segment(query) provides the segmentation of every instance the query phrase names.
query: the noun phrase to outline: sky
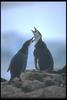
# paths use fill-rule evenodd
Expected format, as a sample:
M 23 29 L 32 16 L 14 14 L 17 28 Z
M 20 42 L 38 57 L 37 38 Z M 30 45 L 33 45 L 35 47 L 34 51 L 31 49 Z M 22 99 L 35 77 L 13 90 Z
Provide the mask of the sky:
M 48 39 L 52 39 L 56 40 L 54 39 L 65 41 L 66 33 L 66 2 L 1 2 L 1 32 L 7 31 L 14 30 L 19 32 L 19 34 L 22 34 L 22 31 L 25 35 L 28 34 L 28 35 L 32 34 L 31 29 L 33 29 L 34 25 L 42 34 L 43 38 Z
M 46 40 L 47 45 L 53 54 L 55 62 L 55 66 L 58 68 L 62 67 L 62 65 L 64 65 L 66 61 L 65 55 L 66 55 L 65 49 L 66 41 L 66 2 L 1 2 L 1 48 L 5 53 L 5 49 L 7 50 L 9 47 L 9 51 L 13 50 L 13 48 L 15 52 L 11 55 L 11 57 L 9 57 L 9 61 L 9 62 L 7 61 L 6 60 L 8 60 L 7 58 L 8 57 L 3 54 L 4 56 L 1 63 L 3 64 L 1 65 L 2 71 L 2 76 L 6 78 L 7 77 L 11 78 L 10 77 L 10 76 L 7 72 L 6 74 L 5 66 L 8 66 L 10 61 L 12 56 L 13 56 L 13 54 L 19 50 L 19 47 L 21 47 L 21 45 L 19 45 L 19 41 L 21 44 L 22 42 L 22 41 L 20 42 L 19 40 L 20 38 L 18 37 L 23 37 L 21 38 L 24 42 L 27 37 L 32 37 L 33 35 L 32 31 L 31 31 L 34 27 L 34 26 L 40 31 L 42 35 L 42 38 L 45 42 Z M 32 62 L 34 67 L 34 60 L 32 52 L 33 52 L 32 48 L 34 49 L 33 45 L 31 45 L 31 47 L 29 49 L 28 63 L 27 67 L 28 65 L 31 69 L 31 64 Z M 15 36 L 17 33 L 16 39 L 17 37 L 16 41 L 15 39 L 14 41 L 15 37 L 13 34 L 11 35 L 11 32 L 15 32 Z M 3 39 L 4 34 L 6 34 L 6 35 Z M 18 46 L 17 43 L 17 39 L 18 39 Z M 14 37 L 12 41 L 12 39 L 13 35 Z M 52 44 L 48 44 L 52 42 Z M 4 61 L 6 62 L 4 64 Z M 11 49 L 10 47 L 11 44 Z M 9 33 L 10 35 L 8 35 Z M 11 36 L 11 38 L 9 37 Z M 53 44 L 54 43 L 56 44 Z M 3 46 L 3 49 L 2 48 Z

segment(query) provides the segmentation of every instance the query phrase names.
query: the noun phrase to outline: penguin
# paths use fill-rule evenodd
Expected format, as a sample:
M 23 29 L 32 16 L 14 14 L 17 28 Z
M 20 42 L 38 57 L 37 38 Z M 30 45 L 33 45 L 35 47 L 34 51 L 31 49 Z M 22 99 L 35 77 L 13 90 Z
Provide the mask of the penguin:
M 48 71 L 49 70 L 53 70 L 54 64 L 53 57 L 46 44 L 42 39 L 42 36 L 40 32 L 34 27 L 35 30 L 33 31 L 32 29 L 33 35 L 34 33 L 34 38 L 36 38 L 32 41 L 35 41 L 35 48 L 33 53 L 34 55 L 35 67 L 38 71 L 38 68 L 40 70 L 44 70 Z
M 23 45 L 21 49 L 15 54 L 11 60 L 9 67 L 7 71 L 7 72 L 10 71 L 11 77 L 10 82 L 9 80 L 9 84 L 15 77 L 18 77 L 19 79 L 21 72 L 24 72 L 26 68 L 27 64 L 28 52 L 28 48 L 32 42 L 33 36 L 32 38 L 26 41 Z

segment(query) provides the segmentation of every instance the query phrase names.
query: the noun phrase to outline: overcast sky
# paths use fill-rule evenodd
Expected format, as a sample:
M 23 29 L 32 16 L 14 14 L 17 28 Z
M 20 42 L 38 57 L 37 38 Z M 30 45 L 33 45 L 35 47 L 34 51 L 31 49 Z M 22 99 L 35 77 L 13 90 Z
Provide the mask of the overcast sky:
M 65 39 L 66 35 L 66 2 L 1 2 L 1 29 L 2 33 L 6 31 L 6 32 L 9 31 L 13 30 L 18 32 L 23 35 L 22 32 L 26 35 L 26 34 L 30 35 L 31 34 L 32 36 L 31 28 L 32 30 L 34 26 L 42 33 L 43 37 L 43 38 L 48 39 L 60 40 L 65 41 L 66 37 Z

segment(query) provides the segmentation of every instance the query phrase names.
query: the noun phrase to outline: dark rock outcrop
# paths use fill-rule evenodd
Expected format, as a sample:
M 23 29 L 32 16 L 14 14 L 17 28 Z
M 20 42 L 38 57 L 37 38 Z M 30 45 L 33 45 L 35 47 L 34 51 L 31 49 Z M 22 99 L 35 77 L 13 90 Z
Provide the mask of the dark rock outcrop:
M 2 78 L 0 78 L 1 82 L 3 82 L 8 81 L 6 79 Z
M 66 64 L 62 69 L 58 70 L 58 73 L 66 73 Z

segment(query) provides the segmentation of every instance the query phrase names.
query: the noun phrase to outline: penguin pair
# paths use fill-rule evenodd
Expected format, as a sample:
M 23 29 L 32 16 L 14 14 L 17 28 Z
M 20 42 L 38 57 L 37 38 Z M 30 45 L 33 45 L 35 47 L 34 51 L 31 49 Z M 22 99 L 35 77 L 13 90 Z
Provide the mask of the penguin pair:
M 34 27 L 35 30 L 33 31 L 32 29 L 32 31 L 34 35 L 34 37 L 33 37 L 29 40 L 24 43 L 22 47 L 16 54 L 16 56 L 15 54 L 10 63 L 10 65 L 7 71 L 9 71 L 10 69 L 11 77 L 10 82 L 13 78 L 18 77 L 19 77 L 22 71 L 23 73 L 26 69 L 27 64 L 28 52 L 28 47 L 29 47 L 31 43 L 35 41 L 34 57 L 35 64 L 35 68 L 41 70 L 51 70 L 52 72 L 54 65 L 54 63 L 53 58 L 51 53 L 44 42 L 43 42 L 41 33 Z

